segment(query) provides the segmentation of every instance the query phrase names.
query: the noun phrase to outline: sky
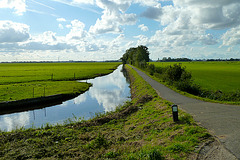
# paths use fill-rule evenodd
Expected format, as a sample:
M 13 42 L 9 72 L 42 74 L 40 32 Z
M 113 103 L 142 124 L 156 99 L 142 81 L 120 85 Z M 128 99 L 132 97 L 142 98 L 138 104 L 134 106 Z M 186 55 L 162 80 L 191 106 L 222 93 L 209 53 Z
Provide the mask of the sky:
M 219 59 L 240 58 L 240 0 L 0 0 L 0 62 L 25 61 L 88 61 L 119 60 L 127 49 L 141 45 L 147 46 L 152 60 L 162 59 L 163 57 L 201 59 Z

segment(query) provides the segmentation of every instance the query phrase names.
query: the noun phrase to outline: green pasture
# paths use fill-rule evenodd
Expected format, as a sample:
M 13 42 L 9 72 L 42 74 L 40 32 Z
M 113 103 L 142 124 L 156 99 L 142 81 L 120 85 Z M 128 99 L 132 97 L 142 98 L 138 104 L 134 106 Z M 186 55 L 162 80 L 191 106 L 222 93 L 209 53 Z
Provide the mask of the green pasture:
M 0 63 L 0 101 L 9 101 L 46 96 L 58 94 L 63 94 L 80 93 L 87 90 L 90 86 L 90 84 L 77 82 L 74 80 L 80 80 L 93 78 L 98 76 L 107 74 L 112 72 L 121 63 L 99 63 L 94 63 Z
M 194 83 L 198 84 L 204 88 L 208 89 L 209 90 L 220 90 L 226 92 L 235 91 L 240 89 L 240 62 L 179 62 L 184 66 L 186 66 L 186 69 L 192 73 L 192 76 L 194 80 Z M 157 67 L 161 67 L 169 65 L 173 65 L 175 63 L 180 63 L 178 62 L 150 62 L 152 63 Z
M 0 85 L 0 102 L 3 101 L 8 101 L 26 99 L 30 98 L 43 97 L 58 94 L 66 94 L 77 93 L 81 93 L 87 90 L 92 85 L 88 83 L 80 83 L 76 81 L 44 81 L 42 82 L 33 82 L 21 83 L 4 85 Z
M 0 84 L 18 83 L 23 82 L 39 81 L 58 80 L 66 80 L 83 79 L 87 79 L 95 77 L 99 75 L 101 75 L 108 74 L 111 70 L 116 69 L 116 67 L 120 64 L 118 63 L 5 63 L 7 64 L 4 63 L 0 64 Z

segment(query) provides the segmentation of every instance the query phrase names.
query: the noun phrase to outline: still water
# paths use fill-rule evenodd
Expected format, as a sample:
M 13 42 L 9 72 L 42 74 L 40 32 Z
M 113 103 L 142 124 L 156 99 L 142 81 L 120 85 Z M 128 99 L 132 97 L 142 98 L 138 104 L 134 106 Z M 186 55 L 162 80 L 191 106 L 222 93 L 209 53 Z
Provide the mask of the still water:
M 2 115 L 0 117 L 0 130 L 5 131 L 10 131 L 14 129 L 22 127 L 26 128 L 33 127 L 40 127 L 46 123 L 53 124 L 61 124 L 69 118 L 77 117 L 81 117 L 85 119 L 89 119 L 95 115 L 95 113 L 113 111 L 117 106 L 123 104 L 125 101 L 130 100 L 131 93 L 130 95 L 129 80 L 124 76 L 127 74 L 122 71 L 122 65 L 120 65 L 114 72 L 108 75 L 102 77 L 98 77 L 94 79 L 87 80 L 88 83 L 92 83 L 93 85 L 88 91 L 71 100 L 69 100 L 59 105 L 54 106 L 41 109 L 34 110 L 17 113 Z

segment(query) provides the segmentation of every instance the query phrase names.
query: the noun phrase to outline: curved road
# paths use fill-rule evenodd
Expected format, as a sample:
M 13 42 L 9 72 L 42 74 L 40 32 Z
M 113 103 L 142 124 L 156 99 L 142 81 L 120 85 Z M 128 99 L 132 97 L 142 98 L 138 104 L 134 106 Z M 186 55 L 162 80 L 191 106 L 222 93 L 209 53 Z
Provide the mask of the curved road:
M 193 116 L 194 120 L 199 123 L 204 127 L 208 129 L 211 133 L 217 136 L 220 141 L 225 147 L 227 149 L 232 153 L 240 160 L 240 106 L 229 105 L 221 104 L 206 102 L 184 96 L 170 89 L 156 81 L 151 78 L 144 73 L 133 67 L 143 79 L 151 85 L 158 93 L 162 98 L 174 103 L 178 105 L 182 109 Z

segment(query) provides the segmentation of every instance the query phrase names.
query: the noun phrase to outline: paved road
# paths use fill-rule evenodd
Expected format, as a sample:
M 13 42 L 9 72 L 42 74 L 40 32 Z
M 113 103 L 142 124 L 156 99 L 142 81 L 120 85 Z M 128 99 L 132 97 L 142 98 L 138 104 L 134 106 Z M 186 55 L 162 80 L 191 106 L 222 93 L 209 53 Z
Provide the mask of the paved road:
M 143 79 L 149 83 L 158 93 L 162 98 L 172 102 L 178 105 L 179 107 L 192 115 L 195 121 L 196 121 L 209 130 L 212 134 L 216 135 L 225 147 L 227 149 L 232 153 L 240 160 L 240 106 L 228 105 L 213 103 L 206 102 L 187 97 L 180 94 L 170 89 L 156 81 L 152 79 L 144 73 L 140 71 L 133 67 Z

